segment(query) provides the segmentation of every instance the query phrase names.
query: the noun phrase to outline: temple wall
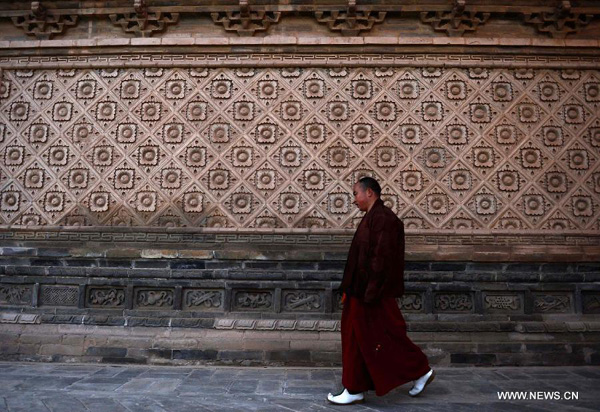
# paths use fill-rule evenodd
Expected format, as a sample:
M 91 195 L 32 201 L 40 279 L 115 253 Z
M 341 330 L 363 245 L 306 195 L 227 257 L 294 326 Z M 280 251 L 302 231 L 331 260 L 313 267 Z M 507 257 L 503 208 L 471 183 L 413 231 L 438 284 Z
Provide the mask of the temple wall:
M 338 364 L 340 360 L 338 287 L 352 233 L 362 215 L 352 203 L 352 186 L 362 175 L 376 176 L 383 188 L 383 201 L 403 219 L 407 235 L 406 295 L 399 300 L 412 336 L 438 364 L 597 364 L 599 360 L 600 262 L 600 27 L 595 2 L 563 28 L 545 14 L 546 24 L 530 13 L 549 8 L 536 2 L 485 17 L 488 1 L 475 4 L 482 10 L 463 11 L 455 28 L 441 27 L 440 3 L 423 5 L 433 11 L 390 12 L 370 27 L 355 31 L 345 20 L 333 29 L 302 8 L 282 7 L 253 17 L 250 33 L 232 21 L 217 23 L 192 0 L 175 16 L 155 1 L 147 28 L 136 21 L 133 8 L 106 2 L 77 13 L 58 2 L 45 6 L 69 25 L 46 20 L 47 14 L 0 2 L 0 358 L 8 359 L 175 363 L 206 362 L 254 364 Z M 238 7 L 227 2 L 214 3 L 215 11 Z

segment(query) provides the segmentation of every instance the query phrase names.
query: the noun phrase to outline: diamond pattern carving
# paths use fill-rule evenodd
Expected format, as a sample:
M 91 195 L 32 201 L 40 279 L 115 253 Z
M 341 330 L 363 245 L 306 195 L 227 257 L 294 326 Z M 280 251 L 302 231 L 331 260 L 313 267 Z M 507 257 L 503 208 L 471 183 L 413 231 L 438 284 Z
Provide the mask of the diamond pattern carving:
M 352 203 L 352 184 L 363 175 L 376 176 L 382 183 L 384 201 L 403 218 L 407 228 L 430 229 L 582 229 L 593 230 L 600 217 L 600 93 L 600 76 L 593 71 L 575 70 L 448 68 L 348 68 L 165 68 L 139 69 L 4 70 L 0 90 L 0 223 L 16 225 L 82 225 L 187 226 L 270 228 L 349 228 L 361 217 Z

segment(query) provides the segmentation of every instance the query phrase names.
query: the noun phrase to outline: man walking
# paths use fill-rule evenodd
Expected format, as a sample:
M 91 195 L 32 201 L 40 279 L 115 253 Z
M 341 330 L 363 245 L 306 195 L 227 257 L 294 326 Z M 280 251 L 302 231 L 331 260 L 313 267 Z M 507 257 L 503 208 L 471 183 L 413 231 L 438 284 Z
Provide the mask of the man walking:
M 375 389 L 376 395 L 381 396 L 398 386 L 414 380 L 413 387 L 408 394 L 418 396 L 434 378 L 434 372 L 429 366 L 427 356 L 406 336 L 406 325 L 395 299 L 403 295 L 404 289 L 403 273 L 405 240 L 403 222 L 380 200 L 381 188 L 375 178 L 363 177 L 353 187 L 355 203 L 361 211 L 366 212 L 354 235 L 340 288 L 343 293 L 344 306 L 341 321 L 343 373 L 342 377 L 343 389 L 339 394 L 329 394 L 328 399 L 331 403 L 343 405 L 364 402 L 364 392 Z

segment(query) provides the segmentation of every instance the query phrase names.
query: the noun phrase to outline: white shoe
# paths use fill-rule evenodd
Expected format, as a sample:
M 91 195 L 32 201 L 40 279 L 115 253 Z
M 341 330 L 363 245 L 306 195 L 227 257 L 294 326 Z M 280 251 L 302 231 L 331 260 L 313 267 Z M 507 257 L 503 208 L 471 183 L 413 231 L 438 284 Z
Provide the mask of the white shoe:
M 414 381 L 413 388 L 409 391 L 409 395 L 413 397 L 417 396 L 422 393 L 426 386 L 430 384 L 435 378 L 435 373 L 433 369 L 429 369 L 431 370 L 426 374 Z
M 353 404 L 360 403 L 364 402 L 364 394 L 362 393 L 354 394 L 350 394 L 348 390 L 345 387 L 343 391 L 336 395 L 328 394 L 327 398 L 330 403 L 340 405 L 348 405 Z

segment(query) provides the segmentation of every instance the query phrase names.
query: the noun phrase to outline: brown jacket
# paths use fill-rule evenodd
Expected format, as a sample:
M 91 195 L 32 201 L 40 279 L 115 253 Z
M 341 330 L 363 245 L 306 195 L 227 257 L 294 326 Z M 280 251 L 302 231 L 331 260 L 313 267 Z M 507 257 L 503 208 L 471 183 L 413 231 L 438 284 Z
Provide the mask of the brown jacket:
M 359 299 L 367 303 L 375 302 L 385 297 L 401 297 L 404 291 L 404 254 L 405 250 L 404 227 L 402 221 L 387 207 L 383 203 L 382 199 L 377 199 L 371 209 L 362 219 L 353 238 L 348 257 L 340 290 L 348 295 Z

